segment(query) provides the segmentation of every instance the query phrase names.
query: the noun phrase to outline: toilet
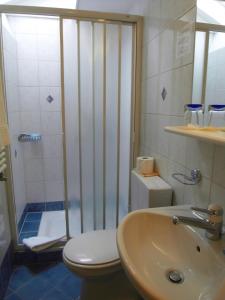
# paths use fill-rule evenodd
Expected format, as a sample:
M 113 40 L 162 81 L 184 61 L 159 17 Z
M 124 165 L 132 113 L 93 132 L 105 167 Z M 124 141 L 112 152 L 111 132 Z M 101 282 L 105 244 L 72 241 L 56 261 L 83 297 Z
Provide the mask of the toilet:
M 122 269 L 116 243 L 116 230 L 98 230 L 85 233 L 73 238 L 67 242 L 63 250 L 63 260 L 65 264 L 70 270 L 83 279 L 80 300 L 139 300 L 141 299 L 134 288 L 129 281 Z
M 83 279 L 80 300 L 140 300 L 140 297 L 127 278 L 121 266 L 119 255 L 116 242 L 116 229 L 112 230 L 101 230 L 93 231 L 81 234 L 69 240 L 66 244 L 63 250 L 63 259 L 65 264 L 70 270 Z M 172 188 L 159 177 L 145 178 L 140 177 L 135 171 L 132 171 L 132 184 L 134 187 L 131 197 L 133 202 L 133 211 L 135 206 L 135 201 L 139 201 L 137 205 L 138 209 L 143 208 L 151 207 L 151 201 L 154 207 L 157 206 L 157 197 L 158 199 L 158 206 L 171 206 Z M 141 202 L 141 206 L 140 204 L 140 198 L 143 198 Z

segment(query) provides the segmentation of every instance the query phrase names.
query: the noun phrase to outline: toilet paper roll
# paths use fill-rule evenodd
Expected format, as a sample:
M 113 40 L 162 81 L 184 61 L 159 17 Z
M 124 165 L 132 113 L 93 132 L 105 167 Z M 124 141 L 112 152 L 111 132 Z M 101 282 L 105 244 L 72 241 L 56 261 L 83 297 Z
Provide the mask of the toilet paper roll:
M 142 157 L 138 157 L 136 161 L 136 168 L 138 173 L 142 175 L 150 175 L 154 170 L 154 159 L 153 157 L 143 156 Z

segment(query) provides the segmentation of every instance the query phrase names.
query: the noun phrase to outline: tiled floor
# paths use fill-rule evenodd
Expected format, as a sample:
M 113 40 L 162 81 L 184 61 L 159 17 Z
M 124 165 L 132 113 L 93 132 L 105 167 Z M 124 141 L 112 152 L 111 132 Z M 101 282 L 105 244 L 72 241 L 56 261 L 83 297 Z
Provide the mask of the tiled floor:
M 5 296 L 4 300 L 73 300 L 80 296 L 80 292 L 81 280 L 73 274 L 65 267 L 63 263 L 56 263 L 58 264 L 42 265 L 24 266 L 19 266 L 15 268 L 11 277 L 10 280 L 7 292 Z

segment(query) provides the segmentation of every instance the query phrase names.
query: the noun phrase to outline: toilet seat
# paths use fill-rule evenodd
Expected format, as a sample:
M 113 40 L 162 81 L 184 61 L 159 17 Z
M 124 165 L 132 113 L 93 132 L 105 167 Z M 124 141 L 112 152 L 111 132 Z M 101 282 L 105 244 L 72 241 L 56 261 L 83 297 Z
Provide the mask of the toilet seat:
M 116 240 L 116 230 L 98 230 L 96 231 L 88 232 L 75 237 L 68 241 L 64 248 L 63 253 L 63 259 L 65 263 L 70 269 L 76 273 L 81 276 L 91 276 L 105 275 L 113 272 L 120 269 L 120 261 L 119 254 L 117 249 Z

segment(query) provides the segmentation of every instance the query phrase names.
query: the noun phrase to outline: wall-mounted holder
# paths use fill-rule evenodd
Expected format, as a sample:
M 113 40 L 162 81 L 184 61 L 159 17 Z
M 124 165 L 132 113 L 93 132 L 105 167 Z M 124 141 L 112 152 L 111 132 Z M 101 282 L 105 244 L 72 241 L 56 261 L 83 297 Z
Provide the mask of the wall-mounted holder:
M 191 172 L 190 176 L 188 176 L 182 173 L 173 173 L 172 176 L 174 179 L 181 183 L 185 185 L 197 185 L 201 180 L 201 173 L 199 169 L 192 169 Z
M 21 133 L 18 137 L 18 141 L 21 142 L 33 142 L 37 143 L 37 142 L 41 141 L 41 134 L 37 133 L 25 134 L 24 132 L 22 135 Z

